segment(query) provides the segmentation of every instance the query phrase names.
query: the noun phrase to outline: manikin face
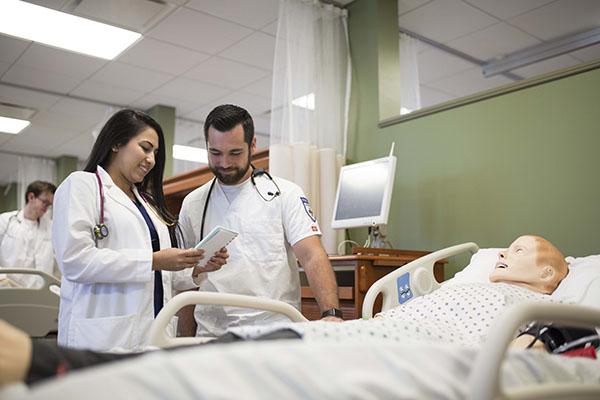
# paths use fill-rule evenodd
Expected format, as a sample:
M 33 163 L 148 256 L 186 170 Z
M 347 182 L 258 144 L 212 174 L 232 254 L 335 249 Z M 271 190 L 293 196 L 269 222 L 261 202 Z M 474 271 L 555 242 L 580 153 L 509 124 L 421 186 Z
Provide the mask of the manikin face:
M 159 142 L 158 135 L 153 128 L 147 127 L 143 129 L 125 145 L 117 149 L 115 154 L 108 167 L 112 176 L 114 172 L 131 185 L 142 182 L 146 175 L 151 171 L 155 164 L 155 158 L 158 151 L 158 146 Z
M 242 124 L 238 124 L 232 130 L 225 132 L 220 132 L 211 126 L 208 130 L 208 141 L 207 145 L 208 151 L 209 166 L 212 171 L 220 182 L 226 185 L 235 185 L 249 178 L 251 173 L 250 164 L 250 159 L 256 148 L 256 138 L 254 138 L 250 146 L 244 141 L 244 132 Z
M 31 191 L 28 195 L 28 200 L 26 206 L 31 213 L 31 214 L 36 220 L 42 217 L 53 203 L 53 199 L 54 195 L 49 192 L 42 192 L 37 198 Z
M 561 253 L 549 242 L 542 238 L 534 236 L 521 236 L 513 242 L 507 250 L 501 251 L 494 270 L 490 275 L 490 281 L 516 284 L 543 293 L 552 293 L 566 274 L 567 266 Z

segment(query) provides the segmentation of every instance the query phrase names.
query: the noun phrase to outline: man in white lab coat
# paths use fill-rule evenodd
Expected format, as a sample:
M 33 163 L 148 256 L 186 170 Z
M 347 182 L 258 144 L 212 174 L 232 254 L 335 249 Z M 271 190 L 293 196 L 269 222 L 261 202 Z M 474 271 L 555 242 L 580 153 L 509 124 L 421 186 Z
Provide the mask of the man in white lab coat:
M 24 268 L 37 269 L 58 277 L 59 273 L 55 260 L 51 240 L 51 219 L 47 211 L 53 202 L 53 198 L 56 187 L 52 183 L 41 181 L 34 181 L 27 186 L 25 197 L 26 204 L 23 209 L 0 214 L 0 268 Z M 8 278 L 19 286 L 30 287 L 41 285 L 42 280 L 34 275 L 16 274 L 9 274 Z
M 187 247 L 193 246 L 218 225 L 238 232 L 239 236 L 227 246 L 230 256 L 226 265 L 218 271 L 204 273 L 199 276 L 199 290 L 250 295 L 280 300 L 300 308 L 300 286 L 297 259 L 305 270 L 311 288 L 317 299 L 323 319 L 341 320 L 335 277 L 327 256 L 320 242 L 320 229 L 304 193 L 298 185 L 280 178 L 274 177 L 250 164 L 250 160 L 257 147 L 252 118 L 245 109 L 232 105 L 221 105 L 210 112 L 205 121 L 204 130 L 208 151 L 209 167 L 217 178 L 190 193 L 183 201 L 180 220 Z M 282 316 L 263 311 L 219 306 L 197 306 L 195 313 L 198 336 L 219 336 L 229 327 L 279 321 Z

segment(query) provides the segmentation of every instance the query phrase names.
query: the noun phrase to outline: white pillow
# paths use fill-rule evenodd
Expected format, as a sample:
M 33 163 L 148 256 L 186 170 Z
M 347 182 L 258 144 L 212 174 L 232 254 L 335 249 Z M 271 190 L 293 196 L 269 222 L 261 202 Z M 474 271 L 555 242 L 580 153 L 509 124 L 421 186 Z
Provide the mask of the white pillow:
M 453 278 L 448 282 L 455 283 L 489 283 L 489 276 L 493 270 L 498 259 L 498 254 L 503 248 L 488 248 L 486 249 L 480 249 L 472 256 L 468 265 L 461 271 L 457 272 Z
M 597 289 L 600 284 L 600 255 L 593 255 L 591 256 L 575 258 L 567 256 L 566 260 L 569 264 L 569 273 L 553 293 L 552 296 L 559 299 L 597 307 L 600 307 L 600 290 Z
M 566 260 L 569 265 L 569 273 L 563 280 L 552 294 L 552 297 L 565 301 L 592 306 L 600 308 L 600 255 L 594 255 L 590 256 L 577 258 L 571 257 L 566 257 Z M 485 283 L 489 282 L 489 276 L 493 270 L 498 259 L 498 254 L 503 248 L 489 248 L 487 249 L 481 249 L 473 255 L 468 265 L 461 271 L 457 272 L 453 278 L 447 284 L 466 283 Z

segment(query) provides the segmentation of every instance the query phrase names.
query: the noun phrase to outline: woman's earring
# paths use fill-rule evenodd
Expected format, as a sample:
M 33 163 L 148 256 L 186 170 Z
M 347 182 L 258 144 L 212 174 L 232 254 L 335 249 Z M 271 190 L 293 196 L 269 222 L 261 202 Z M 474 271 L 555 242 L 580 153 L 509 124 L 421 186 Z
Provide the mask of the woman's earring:
M 118 152 L 118 148 L 117 147 L 113 147 L 112 150 L 114 152 Z

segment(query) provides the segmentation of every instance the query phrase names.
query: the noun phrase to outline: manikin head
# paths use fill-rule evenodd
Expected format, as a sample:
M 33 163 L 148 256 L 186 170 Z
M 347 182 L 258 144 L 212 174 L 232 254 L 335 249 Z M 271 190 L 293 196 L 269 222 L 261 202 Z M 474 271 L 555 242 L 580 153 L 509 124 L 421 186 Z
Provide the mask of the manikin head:
M 561 281 L 568 274 L 568 267 L 563 255 L 554 245 L 542 237 L 530 235 L 526 235 L 518 238 L 512 243 L 508 249 L 500 252 L 498 261 L 489 278 L 491 282 L 499 282 L 515 284 L 542 293 L 549 294 L 553 292 Z

